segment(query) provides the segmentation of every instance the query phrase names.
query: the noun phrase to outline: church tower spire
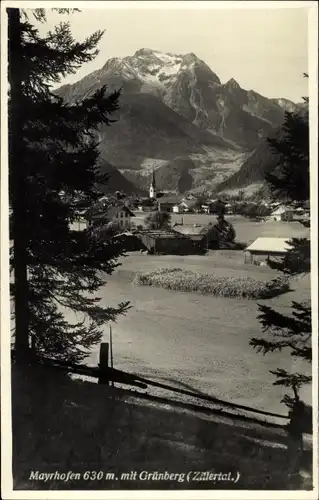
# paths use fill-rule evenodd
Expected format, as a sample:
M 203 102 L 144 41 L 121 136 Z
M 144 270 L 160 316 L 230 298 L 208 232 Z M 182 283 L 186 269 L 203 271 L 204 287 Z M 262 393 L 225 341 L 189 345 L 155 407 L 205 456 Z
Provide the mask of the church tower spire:
M 149 197 L 152 199 L 156 199 L 156 187 L 155 172 L 153 167 L 152 178 L 152 179 L 149 191 Z

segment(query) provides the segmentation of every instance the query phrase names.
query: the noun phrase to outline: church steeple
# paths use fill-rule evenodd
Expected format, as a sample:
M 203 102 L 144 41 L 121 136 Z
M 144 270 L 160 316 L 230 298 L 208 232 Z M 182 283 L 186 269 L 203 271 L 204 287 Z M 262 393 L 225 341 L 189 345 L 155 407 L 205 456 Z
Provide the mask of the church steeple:
M 149 197 L 152 199 L 156 199 L 156 187 L 155 172 L 153 167 L 152 178 L 152 179 L 149 191 Z

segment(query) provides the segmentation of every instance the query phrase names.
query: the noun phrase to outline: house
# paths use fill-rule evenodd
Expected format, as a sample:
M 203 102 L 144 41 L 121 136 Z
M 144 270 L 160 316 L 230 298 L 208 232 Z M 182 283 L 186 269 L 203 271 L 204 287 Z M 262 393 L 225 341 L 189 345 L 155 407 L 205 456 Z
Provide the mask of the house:
M 196 208 L 197 204 L 197 200 L 195 199 L 184 199 L 179 203 L 178 208 L 179 206 L 179 212 L 176 213 L 191 212 Z
M 201 206 L 201 208 L 203 212 L 203 213 L 208 214 L 210 214 L 210 206 L 209 204 L 205 204 Z
M 123 232 L 118 234 L 113 237 L 114 240 L 117 241 L 121 242 L 122 246 L 122 248 L 126 251 L 140 251 L 147 250 L 145 246 L 142 242 L 136 235 L 135 233 L 126 230 Z
M 127 206 L 124 205 L 120 206 L 111 206 L 106 210 L 90 216 L 90 220 L 91 224 L 112 224 L 120 229 L 130 229 L 131 225 L 131 220 L 135 215 Z
M 146 198 L 142 198 L 139 202 L 137 206 L 138 211 L 142 212 L 145 211 L 151 211 L 155 209 L 156 205 L 156 199 Z
M 158 202 L 158 210 L 162 212 L 166 212 L 173 213 L 173 207 L 175 207 L 180 204 L 181 200 L 179 197 L 175 196 L 167 196 L 161 198 L 157 200 Z
M 225 207 L 226 211 L 227 214 L 232 215 L 233 213 L 233 205 L 230 203 L 226 203 Z
M 269 217 L 269 220 L 278 222 L 279 221 L 292 221 L 293 219 L 294 212 L 292 208 L 283 205 L 279 205 L 271 214 Z
M 87 229 L 89 225 L 87 218 L 86 218 L 84 213 L 83 213 L 79 215 L 76 220 L 69 224 L 69 229 L 72 231 L 83 231 Z
M 197 245 L 189 238 L 180 234 L 177 234 L 174 230 L 141 230 L 135 233 L 135 236 L 140 239 L 141 242 L 150 254 L 170 254 L 181 255 L 198 254 L 200 250 L 198 245 Z
M 270 257 L 275 258 L 282 258 L 290 248 L 289 239 L 285 238 L 275 237 L 259 237 L 250 245 L 245 249 L 245 263 L 258 263 L 263 261 L 267 261 Z
M 196 223 L 194 224 L 175 224 L 172 228 L 175 232 L 181 235 L 185 236 L 193 241 L 199 248 L 207 250 L 207 249 L 218 248 L 218 234 L 215 228 L 211 225 L 201 225 Z

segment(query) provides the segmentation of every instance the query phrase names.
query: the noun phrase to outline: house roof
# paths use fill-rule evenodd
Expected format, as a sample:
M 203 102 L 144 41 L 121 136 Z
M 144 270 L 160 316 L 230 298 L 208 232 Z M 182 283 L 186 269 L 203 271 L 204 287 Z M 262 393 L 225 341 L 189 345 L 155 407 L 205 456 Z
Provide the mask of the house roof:
M 149 205 L 151 204 L 153 200 L 151 198 L 147 197 L 143 198 L 142 197 L 139 201 L 138 199 L 138 205 L 142 205 L 146 204 Z
M 282 205 L 280 205 L 270 214 L 273 215 L 279 215 L 292 210 L 291 207 L 286 206 Z
M 92 214 L 92 218 L 97 219 L 102 219 L 104 218 L 109 219 L 113 219 L 119 212 L 124 211 L 130 215 L 131 217 L 135 217 L 135 215 L 128 207 L 124 206 L 112 206 L 108 208 L 108 209 L 93 215 Z
M 190 209 L 195 207 L 197 203 L 196 199 L 187 200 L 185 199 L 180 202 L 180 205 L 183 205 Z
M 181 234 L 183 234 L 189 236 L 194 236 L 203 235 L 203 236 L 213 227 L 205 225 L 200 225 L 182 224 L 175 224 L 177 225 L 173 226 L 173 230 Z
M 123 211 L 127 213 L 132 217 L 135 217 L 135 215 L 128 207 L 124 205 L 125 206 L 118 206 L 110 207 L 107 211 L 109 217 L 113 217 L 118 214 L 118 213 Z
M 113 238 L 113 239 L 117 239 L 124 236 L 131 237 L 135 235 L 130 231 L 124 231 L 124 232 L 116 234 Z
M 166 204 L 177 205 L 181 202 L 181 198 L 177 197 L 169 196 L 165 196 L 159 199 L 158 198 L 158 203 L 161 204 Z
M 177 238 L 185 238 L 185 236 L 181 234 L 177 234 L 175 231 L 167 229 L 160 230 L 150 230 L 146 229 L 148 230 L 140 230 L 135 233 L 135 234 L 140 235 L 144 235 L 155 238 L 172 238 L 170 239 Z
M 291 248 L 289 244 L 289 239 L 285 238 L 275 237 L 258 237 L 252 244 L 246 248 L 246 251 L 264 252 L 285 253 Z

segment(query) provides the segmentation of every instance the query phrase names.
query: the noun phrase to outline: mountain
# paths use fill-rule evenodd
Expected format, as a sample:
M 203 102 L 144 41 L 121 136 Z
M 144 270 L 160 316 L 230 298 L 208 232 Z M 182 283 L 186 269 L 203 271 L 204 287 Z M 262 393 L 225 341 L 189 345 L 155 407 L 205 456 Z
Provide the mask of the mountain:
M 113 193 L 117 191 L 122 191 L 128 194 L 146 194 L 146 192 L 139 188 L 132 182 L 123 175 L 120 172 L 115 166 L 106 161 L 101 157 L 99 167 L 102 174 L 107 174 L 108 178 L 107 183 L 99 186 L 100 190 L 105 193 Z
M 182 55 L 162 52 L 149 49 L 140 49 L 131 56 L 109 59 L 102 68 L 88 75 L 74 84 L 61 86 L 56 92 L 70 103 L 84 98 L 103 85 L 107 85 L 108 91 L 121 88 L 120 109 L 116 116 L 117 122 L 110 127 L 102 127 L 100 131 L 101 150 L 102 158 L 111 164 L 129 179 L 143 188 L 147 187 L 150 170 L 155 168 L 160 179 L 166 179 L 166 189 L 179 189 L 179 184 L 193 190 L 206 181 L 209 188 L 238 168 L 238 162 L 259 146 L 272 131 L 282 123 L 289 101 L 282 99 L 269 99 L 251 90 L 244 90 L 233 78 L 223 84 L 207 64 L 192 53 Z M 187 166 L 187 176 L 184 166 L 180 172 L 181 180 L 176 177 L 182 164 Z M 218 164 L 218 175 L 213 174 Z
M 120 110 L 113 115 L 116 121 L 111 127 L 102 127 L 100 131 L 101 148 L 102 156 L 106 158 L 119 168 L 139 168 L 144 158 L 149 158 L 169 160 L 178 156 L 201 152 L 204 145 L 224 149 L 235 149 L 232 145 L 227 144 L 221 137 L 215 136 L 204 130 L 200 129 L 181 115 L 177 113 L 164 104 L 160 99 L 152 95 L 144 93 L 123 93 L 120 102 Z
M 239 170 L 226 179 L 217 186 L 218 191 L 230 190 L 243 188 L 252 184 L 260 185 L 264 184 L 265 179 L 265 175 L 275 170 L 279 163 L 279 156 L 270 149 L 268 142 L 265 139 L 246 159 Z M 304 105 L 296 105 L 288 109 L 294 109 L 293 114 L 301 116 L 305 119 L 308 119 L 308 107 Z M 281 127 L 279 127 L 271 133 L 269 137 L 280 139 L 284 133 Z M 293 111 L 287 109 L 288 113 Z
M 297 104 L 289 100 L 282 98 L 278 98 L 276 99 L 271 99 L 272 102 L 278 105 L 286 111 L 289 112 L 295 112 L 299 109 L 298 108 L 303 106 L 303 103 L 299 104 Z
M 156 185 L 158 190 L 161 191 L 169 190 L 178 192 L 182 194 L 194 189 L 194 175 L 196 171 L 196 164 L 188 157 L 181 156 L 171 160 L 158 164 L 156 170 Z M 123 170 L 124 175 L 134 183 L 138 185 L 142 185 L 149 186 L 152 179 L 152 170 L 141 171 Z
M 226 179 L 217 186 L 218 191 L 230 190 L 234 189 L 243 188 L 251 184 L 260 184 L 264 183 L 265 175 L 275 169 L 278 163 L 278 158 L 270 149 L 266 141 L 264 141 L 246 160 L 242 165 L 240 169 L 228 178 Z

